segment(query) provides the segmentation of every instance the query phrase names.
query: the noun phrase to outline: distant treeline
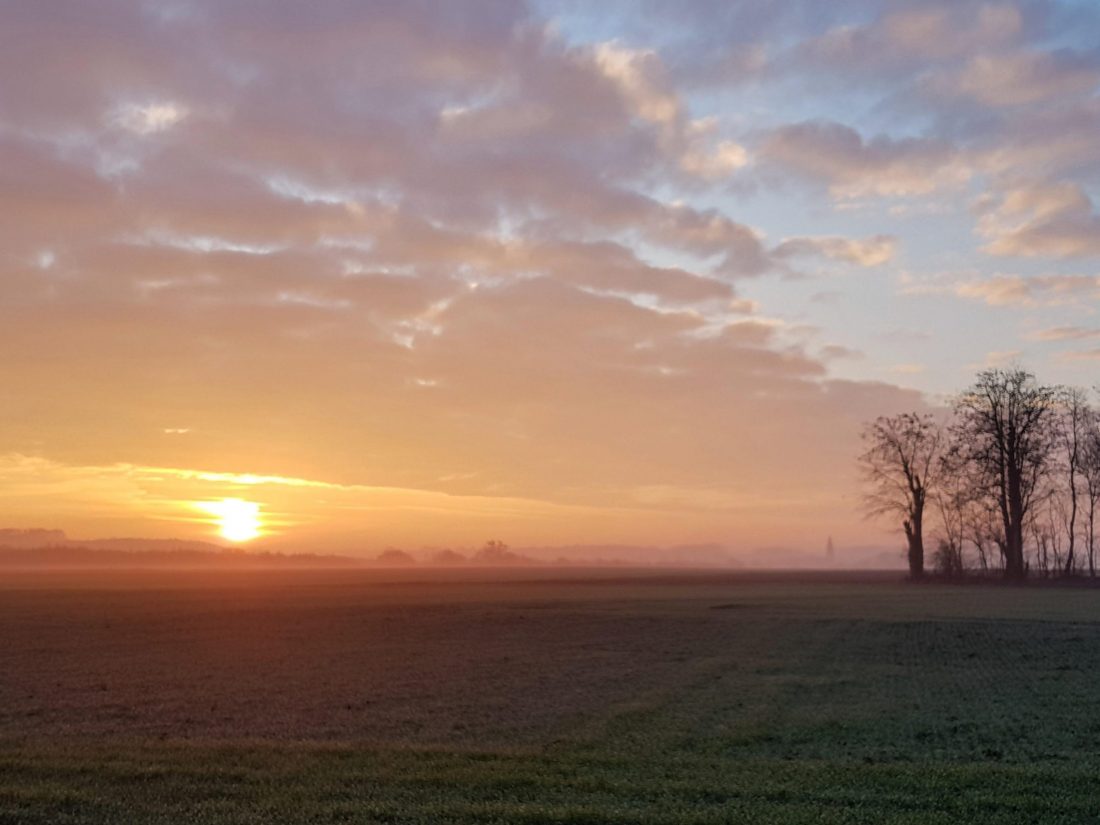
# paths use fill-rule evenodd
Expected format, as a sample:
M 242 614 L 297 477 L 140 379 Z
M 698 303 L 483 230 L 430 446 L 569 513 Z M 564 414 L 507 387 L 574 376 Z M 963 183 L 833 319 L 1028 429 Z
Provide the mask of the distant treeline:
M 306 553 L 283 553 L 234 550 L 206 543 L 168 540 L 114 539 L 83 542 L 69 541 L 62 531 L 34 530 L 0 530 L 0 569 L 197 568 L 318 567 L 409 567 L 421 564 L 410 552 L 389 547 L 374 558 Z M 511 551 L 503 541 L 491 540 L 481 548 L 467 555 L 448 549 L 437 550 L 423 561 L 430 566 L 456 566 L 495 567 L 543 565 L 548 563 Z M 627 561 L 596 559 L 589 562 L 605 566 L 628 565 Z M 553 563 L 567 563 L 564 558 Z
M 424 560 L 427 565 L 444 567 L 465 565 L 479 567 L 535 566 L 549 564 L 579 564 L 575 561 L 569 562 L 565 559 L 558 559 L 553 562 L 543 561 L 511 550 L 505 542 L 494 539 L 488 541 L 483 547 L 467 555 L 451 549 L 440 549 L 431 552 Z M 403 549 L 389 548 L 374 559 L 374 563 L 387 566 L 411 566 L 419 563 L 416 557 Z M 616 566 L 630 563 L 618 560 L 593 559 L 585 563 Z
M 536 558 L 510 549 L 503 541 L 491 540 L 478 549 L 461 552 L 451 549 L 424 550 L 417 555 L 391 546 L 374 557 L 338 555 L 245 551 L 200 541 L 128 538 L 124 539 L 71 540 L 60 530 L 22 530 L 0 529 L 0 570 L 27 569 L 235 569 L 319 567 L 323 568 L 492 567 L 615 567 L 738 566 L 733 559 L 723 558 L 721 564 L 703 564 L 696 559 L 678 560 L 676 556 L 644 559 L 594 554 L 583 557 Z M 624 551 L 639 550 L 625 546 Z
M 123 550 L 67 545 L 50 545 L 39 547 L 20 547 L 0 546 L 0 568 L 19 569 L 63 568 L 68 569 L 141 568 L 334 567 L 356 566 L 361 562 L 350 557 L 310 554 L 248 553 L 226 550 L 215 551 L 184 549 L 158 550 Z
M 864 426 L 865 449 L 858 459 L 866 485 L 865 504 L 869 515 L 893 518 L 906 535 L 910 575 L 920 578 L 926 571 L 926 539 L 931 541 L 930 565 L 940 576 L 957 577 L 969 572 L 998 573 L 1017 581 L 1030 575 L 1053 576 L 1097 575 L 1097 506 L 1100 501 L 1100 413 L 1084 389 L 1042 384 L 1027 370 L 1012 368 L 980 371 L 973 385 L 957 396 L 948 416 L 914 412 L 880 417 Z

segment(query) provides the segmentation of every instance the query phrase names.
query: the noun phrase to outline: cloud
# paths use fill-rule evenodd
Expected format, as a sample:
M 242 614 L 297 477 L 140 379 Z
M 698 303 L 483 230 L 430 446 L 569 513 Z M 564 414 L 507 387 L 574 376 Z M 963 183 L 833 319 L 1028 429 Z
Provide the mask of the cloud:
M 783 241 L 772 250 L 772 254 L 781 259 L 804 256 L 817 256 L 865 267 L 879 266 L 892 260 L 896 252 L 898 243 L 896 237 L 885 235 L 877 235 L 866 239 L 859 240 L 836 237 L 793 238 Z
M 821 348 L 820 353 L 820 357 L 826 361 L 830 361 L 840 359 L 851 359 L 856 360 L 865 358 L 865 354 L 859 350 L 841 345 L 831 344 Z
M 690 175 L 709 180 L 725 177 L 749 163 L 746 148 L 733 141 L 713 138 L 718 124 L 716 118 L 690 119 L 678 95 L 674 92 L 662 61 L 655 51 L 626 48 L 617 42 L 604 42 L 595 47 L 596 66 L 621 90 L 633 115 L 658 126 L 661 147 L 673 157 L 679 168 Z
M 958 296 L 981 301 L 992 306 L 1026 306 L 1053 305 L 1075 302 L 1083 298 L 1100 294 L 1100 276 L 1064 275 L 1045 275 L 1025 277 L 1016 275 L 999 275 L 987 279 L 960 282 L 953 285 L 953 292 Z
M 982 363 L 976 366 L 978 369 L 999 368 L 1003 368 L 1017 363 L 1023 354 L 1022 350 L 1016 349 L 1011 350 L 993 351 L 987 352 Z
M 1019 276 L 998 276 L 988 280 L 964 282 L 955 285 L 954 292 L 961 297 L 982 301 L 992 306 L 1029 305 L 1033 302 L 1032 287 L 1029 281 Z
M 1019 275 L 997 275 L 980 281 L 964 281 L 953 285 L 953 292 L 960 297 L 976 299 L 995 307 L 1020 306 L 1056 306 L 1062 304 L 1072 304 L 1081 299 L 1100 295 L 1100 275 L 1035 275 L 1027 277 Z
M 986 277 L 957 278 L 947 274 L 925 279 L 915 279 L 909 274 L 903 276 L 902 295 L 951 295 L 999 307 L 1041 307 L 1072 306 L 1100 294 L 1100 276 L 1072 274 L 1049 273 L 1037 275 L 998 274 Z
M 1077 183 L 1037 183 L 1014 187 L 998 196 L 989 196 L 979 201 L 974 210 L 979 214 L 977 232 L 989 240 L 986 250 L 992 255 L 1031 257 L 1041 256 L 1068 258 L 1100 256 L 1100 220 L 1090 199 Z
M 745 147 L 734 141 L 726 139 L 709 140 L 716 129 L 716 120 L 712 118 L 692 120 L 685 131 L 686 146 L 679 159 L 680 168 L 689 174 L 709 181 L 719 180 L 727 177 L 750 163 L 750 156 Z
M 1040 104 L 1010 113 L 1000 113 L 999 118 L 1004 123 L 997 132 L 987 138 L 982 150 L 981 167 L 997 181 L 1003 181 L 997 189 L 1008 189 L 1030 179 L 1031 184 L 1093 179 L 1100 168 L 1100 147 L 1094 137 L 1100 126 L 1100 101 L 1093 94 L 1071 101 L 1060 101 L 1055 105 L 1047 106 Z M 1038 116 L 1032 109 L 1041 109 Z
M 1085 340 L 1100 337 L 1100 329 L 1064 326 L 1037 330 L 1027 335 L 1028 340 L 1050 342 L 1059 341 Z
M 1025 29 L 1024 16 L 1019 8 L 1010 3 L 961 4 L 932 2 L 908 8 L 890 9 L 867 23 L 845 23 L 832 27 L 817 37 L 808 39 L 798 50 L 809 64 L 841 71 L 864 73 L 870 71 L 907 71 L 968 56 L 977 51 L 1002 48 L 1018 42 Z
M 893 197 L 927 195 L 940 189 L 961 187 L 971 176 L 972 171 L 959 152 L 947 141 L 935 138 L 910 138 L 896 139 L 883 135 L 867 140 L 852 128 L 835 122 L 813 121 L 781 127 L 765 136 L 760 152 L 762 157 L 795 175 L 825 184 L 835 198 L 846 199 L 873 196 Z
M 1066 51 L 1052 52 L 1021 51 L 991 55 L 979 55 L 972 58 L 956 73 L 930 78 L 928 86 L 935 93 L 967 97 L 987 107 L 1016 107 L 1039 103 L 1048 103 L 1093 92 L 1100 81 L 1100 63 Z
M 529 499 L 608 510 L 625 504 L 635 484 L 716 485 L 728 493 L 809 490 L 839 462 L 847 461 L 844 433 L 857 433 L 856 422 L 882 408 L 910 406 L 920 401 L 893 388 L 831 382 L 820 360 L 782 344 L 774 328 L 754 322 L 735 324 L 718 336 L 703 334 L 709 321 L 693 312 L 658 312 L 615 296 L 595 294 L 556 278 L 533 277 L 452 289 L 414 316 L 401 300 L 387 305 L 371 299 L 407 282 L 414 295 L 425 294 L 417 278 L 367 276 L 347 285 L 364 290 L 349 313 L 306 304 L 261 303 L 262 285 L 237 284 L 243 290 L 231 305 L 220 294 L 187 301 L 162 293 L 149 296 L 135 313 L 124 301 L 91 314 L 79 302 L 23 307 L 21 320 L 5 317 L 4 341 L 18 359 L 8 359 L 0 373 L 6 386 L 21 387 L 20 399 L 0 413 L 7 446 L 31 445 L 48 433 L 50 455 L 67 463 L 98 465 L 134 453 L 149 467 L 206 466 L 216 472 L 180 481 L 234 484 L 267 477 L 320 477 L 338 484 L 405 487 L 468 495 Z M 829 448 L 809 456 L 784 434 L 809 427 Z M 186 421 L 193 432 L 185 439 L 163 437 L 165 419 Z M 221 262 L 222 279 L 237 282 L 231 259 Z M 807 408 L 818 410 L 813 425 L 802 421 Z M 427 391 L 415 379 L 428 377 L 433 384 Z M 134 388 L 140 388 L 141 404 L 132 403 Z
M 124 105 L 115 111 L 112 120 L 125 129 L 142 136 L 164 131 L 185 119 L 188 114 L 187 108 L 178 104 L 169 102 L 162 102 L 143 105 L 137 104 Z
M 654 51 L 630 49 L 613 42 L 605 42 L 596 48 L 594 57 L 597 65 L 604 74 L 618 85 L 631 104 L 635 114 L 644 119 L 661 125 L 672 126 L 681 118 L 681 107 L 677 96 L 669 90 L 660 59 Z

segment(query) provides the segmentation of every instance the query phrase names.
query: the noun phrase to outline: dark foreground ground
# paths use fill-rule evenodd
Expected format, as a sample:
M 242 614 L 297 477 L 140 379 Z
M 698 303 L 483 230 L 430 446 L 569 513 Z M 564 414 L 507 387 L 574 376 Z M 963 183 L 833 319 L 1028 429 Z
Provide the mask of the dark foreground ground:
M 589 823 L 1100 823 L 1100 591 L 904 586 L 894 575 L 842 577 L 599 573 L 428 573 L 256 572 L 243 573 L 5 574 L 0 580 L 0 823 L 528 822 Z

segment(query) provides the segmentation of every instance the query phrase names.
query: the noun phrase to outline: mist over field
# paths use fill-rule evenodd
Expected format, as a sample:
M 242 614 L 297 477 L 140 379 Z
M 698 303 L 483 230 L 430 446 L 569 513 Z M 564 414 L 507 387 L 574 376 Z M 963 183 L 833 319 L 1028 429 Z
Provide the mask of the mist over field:
M 266 552 L 248 552 L 218 543 L 164 539 L 70 539 L 64 531 L 37 529 L 22 530 L 0 529 L 0 567 L 97 567 L 101 568 L 243 566 L 355 567 L 372 566 L 400 568 L 501 567 L 545 566 L 622 567 L 793 569 L 902 569 L 904 558 L 902 551 L 874 547 L 836 548 L 830 539 L 820 553 L 814 554 L 791 548 L 768 547 L 743 552 L 719 545 L 657 547 L 621 545 L 586 545 L 511 548 L 495 539 L 475 548 L 430 547 L 408 550 L 390 547 L 374 554 L 360 550 L 352 555 L 310 553 L 302 547 L 271 545 Z

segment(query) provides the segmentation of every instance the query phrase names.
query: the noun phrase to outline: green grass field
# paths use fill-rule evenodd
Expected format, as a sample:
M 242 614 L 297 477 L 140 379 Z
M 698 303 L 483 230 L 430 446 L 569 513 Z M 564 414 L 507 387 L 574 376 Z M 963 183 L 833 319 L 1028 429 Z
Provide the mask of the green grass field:
M 8 580 L 0 594 L 0 823 L 500 822 L 623 823 L 1100 823 L 1100 591 L 918 586 L 871 578 L 846 582 L 728 576 L 579 577 L 568 580 L 383 580 L 382 574 L 328 574 L 159 581 Z

